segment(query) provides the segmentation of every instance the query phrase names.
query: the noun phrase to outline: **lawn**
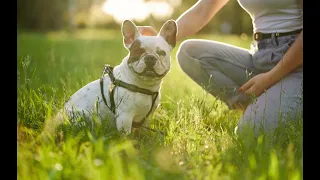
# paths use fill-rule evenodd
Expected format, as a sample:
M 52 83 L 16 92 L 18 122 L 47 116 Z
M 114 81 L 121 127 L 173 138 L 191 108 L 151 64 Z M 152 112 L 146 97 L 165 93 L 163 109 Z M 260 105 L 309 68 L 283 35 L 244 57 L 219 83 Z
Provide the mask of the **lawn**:
M 70 125 L 64 125 L 57 130 L 57 138 L 44 142 L 39 137 L 45 121 L 55 114 L 62 106 L 65 101 L 77 90 L 91 81 L 98 79 L 101 75 L 103 64 L 109 64 L 114 66 L 120 63 L 128 52 L 123 46 L 120 31 L 83 30 L 72 35 L 62 32 L 41 33 L 23 32 L 18 32 L 18 47 L 17 51 L 18 73 L 18 105 L 17 109 L 18 117 L 17 127 L 18 131 L 18 159 L 17 163 L 19 179 L 95 179 L 110 179 L 115 180 L 130 179 L 134 180 L 147 179 L 257 179 L 284 179 L 297 180 L 302 179 L 302 119 L 283 130 L 277 136 L 261 134 L 257 139 L 250 135 L 240 138 L 232 134 L 242 112 L 228 109 L 225 104 L 208 94 L 186 76 L 179 67 L 175 59 L 176 47 L 171 54 L 172 60 L 172 69 L 163 81 L 161 105 L 150 119 L 151 127 L 159 132 L 142 129 L 127 136 L 122 136 L 112 127 L 103 124 L 98 124 L 93 127 L 89 125 L 81 128 Z M 249 49 L 250 37 L 244 41 L 237 36 L 223 35 L 202 35 L 194 38 L 205 38 L 224 42 L 243 47 Z

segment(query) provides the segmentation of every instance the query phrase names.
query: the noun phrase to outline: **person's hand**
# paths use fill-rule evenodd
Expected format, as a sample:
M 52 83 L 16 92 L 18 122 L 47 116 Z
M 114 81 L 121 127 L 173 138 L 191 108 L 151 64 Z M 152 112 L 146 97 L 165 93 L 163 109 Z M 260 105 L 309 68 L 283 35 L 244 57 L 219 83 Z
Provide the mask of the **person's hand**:
M 259 96 L 273 84 L 271 80 L 270 73 L 266 72 L 267 73 L 262 73 L 255 76 L 248 81 L 239 88 L 239 92 L 241 92 L 248 95 L 253 95 L 257 97 Z
M 153 27 L 149 26 L 139 26 L 137 27 L 140 33 L 145 36 L 156 36 L 158 33 Z

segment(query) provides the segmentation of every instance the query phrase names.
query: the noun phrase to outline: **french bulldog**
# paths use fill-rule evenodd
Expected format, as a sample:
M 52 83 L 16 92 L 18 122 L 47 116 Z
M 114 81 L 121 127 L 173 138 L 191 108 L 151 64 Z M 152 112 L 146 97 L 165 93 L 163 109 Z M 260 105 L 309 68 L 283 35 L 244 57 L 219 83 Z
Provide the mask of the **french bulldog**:
M 171 61 L 170 52 L 175 47 L 176 43 L 177 26 L 175 20 L 168 20 L 161 28 L 159 32 L 156 36 L 145 36 L 140 33 L 136 25 L 131 20 L 125 20 L 122 24 L 121 29 L 123 37 L 123 42 L 124 46 L 129 52 L 127 56 L 123 59 L 121 63 L 113 68 L 113 74 L 115 78 L 129 84 L 154 92 L 160 92 L 161 85 L 164 78 L 170 69 Z M 138 92 L 133 92 L 125 88 L 118 86 L 114 87 L 114 102 L 116 105 L 115 114 L 109 109 L 110 101 L 110 95 L 109 90 L 113 84 L 109 76 L 106 74 L 103 79 L 103 87 L 101 88 L 99 79 L 89 83 L 73 94 L 65 104 L 63 109 L 59 112 L 60 120 L 63 112 L 72 121 L 75 117 L 74 112 L 81 112 L 81 114 L 90 120 L 91 113 L 97 113 L 100 121 L 108 117 L 112 117 L 115 122 L 118 131 L 124 132 L 126 134 L 130 134 L 132 130 L 132 125 L 134 122 L 138 123 L 144 119 L 150 111 L 150 115 L 156 110 L 159 105 L 161 94 L 159 93 L 154 102 L 151 95 Z M 102 92 L 105 97 L 106 103 L 103 99 Z

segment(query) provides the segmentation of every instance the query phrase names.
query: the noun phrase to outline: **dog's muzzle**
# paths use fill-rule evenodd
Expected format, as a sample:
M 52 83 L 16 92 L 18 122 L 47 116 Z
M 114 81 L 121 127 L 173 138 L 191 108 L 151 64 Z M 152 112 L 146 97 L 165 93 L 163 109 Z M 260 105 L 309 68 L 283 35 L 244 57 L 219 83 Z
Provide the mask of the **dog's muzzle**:
M 147 55 L 144 57 L 144 61 L 147 67 L 147 68 L 151 68 L 156 64 L 157 58 L 153 55 Z

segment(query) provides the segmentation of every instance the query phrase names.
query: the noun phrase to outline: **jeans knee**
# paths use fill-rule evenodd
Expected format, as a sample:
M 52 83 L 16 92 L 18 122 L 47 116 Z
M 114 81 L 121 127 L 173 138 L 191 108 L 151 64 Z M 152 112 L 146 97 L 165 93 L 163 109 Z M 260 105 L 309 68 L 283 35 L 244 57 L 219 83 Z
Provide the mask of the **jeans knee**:
M 188 51 L 188 43 L 187 41 L 183 41 L 180 45 L 177 51 L 176 58 L 178 62 L 178 63 L 183 70 L 184 65 L 183 67 L 183 63 L 185 62 L 185 59 L 186 55 L 185 55 Z
M 238 125 L 238 133 L 243 133 L 247 131 L 253 131 L 255 136 L 257 136 L 262 133 L 270 133 L 274 130 L 280 125 L 279 122 L 279 116 L 278 116 L 276 111 L 273 111 L 253 110 L 252 105 L 249 105 L 246 110 L 246 111 L 240 119 Z
M 194 40 L 184 40 L 180 45 L 177 51 L 176 58 L 181 69 L 185 72 L 190 60 L 191 59 L 193 58 L 190 53 L 190 50 L 195 47 L 195 44 L 198 43 Z

